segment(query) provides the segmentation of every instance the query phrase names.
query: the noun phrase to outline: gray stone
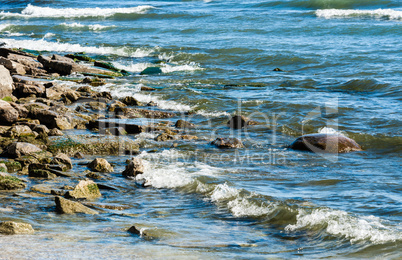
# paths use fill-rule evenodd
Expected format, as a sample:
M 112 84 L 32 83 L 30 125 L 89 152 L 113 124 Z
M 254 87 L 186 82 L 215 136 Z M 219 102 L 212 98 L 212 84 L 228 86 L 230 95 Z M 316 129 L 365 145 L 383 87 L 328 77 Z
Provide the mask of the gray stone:
M 195 126 L 194 124 L 184 120 L 182 120 L 181 119 L 177 121 L 175 125 L 176 128 L 188 129 L 189 128 L 194 128 Z
M 142 159 L 134 157 L 129 163 L 126 167 L 122 174 L 127 177 L 134 177 L 139 174 L 143 174 L 144 172 L 144 165 Z
M 106 160 L 102 158 L 97 158 L 92 161 L 92 162 L 88 164 L 88 166 L 92 171 L 101 172 L 113 172 L 114 170 L 112 166 Z
M 239 139 L 235 138 L 218 138 L 211 143 L 211 144 L 216 146 L 219 148 L 244 148 L 244 146 L 242 142 Z
M 66 193 L 66 197 L 68 198 L 83 199 L 95 199 L 101 197 L 101 194 L 98 187 L 96 183 L 91 180 L 81 180 L 78 184 L 74 189 L 73 191 L 69 191 Z
M 0 99 L 4 98 L 4 97 L 12 95 L 13 89 L 13 80 L 8 69 L 7 69 L 2 65 L 0 65 Z
M 53 158 L 52 163 L 55 164 L 61 164 L 66 165 L 68 169 L 72 169 L 72 162 L 70 158 L 70 157 L 63 153 L 59 153 Z
M 5 156 L 11 158 L 17 158 L 25 155 L 29 155 L 34 153 L 41 152 L 42 150 L 36 146 L 32 144 L 23 142 L 15 142 L 10 145 L 3 151 L 2 156 Z
M 17 121 L 19 117 L 19 114 L 17 110 L 11 106 L 12 105 L 7 102 L 2 100 L 0 100 L 0 122 L 3 124 L 7 124 L 9 125 Z
M 30 224 L 21 223 L 9 221 L 5 221 L 7 222 L 0 222 L 0 233 L 3 234 L 11 235 L 16 234 L 33 234 L 34 232 L 34 230 Z
M 55 197 L 56 210 L 58 213 L 67 214 L 81 213 L 90 214 L 98 214 L 98 212 L 87 207 L 78 202 L 73 201 L 57 196 Z

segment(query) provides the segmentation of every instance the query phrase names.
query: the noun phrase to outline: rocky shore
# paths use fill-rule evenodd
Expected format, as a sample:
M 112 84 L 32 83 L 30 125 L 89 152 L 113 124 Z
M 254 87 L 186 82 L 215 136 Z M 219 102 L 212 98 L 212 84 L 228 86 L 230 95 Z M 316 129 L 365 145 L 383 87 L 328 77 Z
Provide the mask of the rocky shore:
M 84 166 L 88 170 L 77 173 L 71 158 L 83 160 L 88 156 L 133 155 L 133 159 L 127 161 L 126 169 L 120 175 L 126 178 L 134 178 L 145 171 L 144 162 L 139 158 L 135 157 L 143 147 L 132 136 L 141 133 L 152 132 L 156 134 L 155 141 L 162 142 L 178 140 L 191 141 L 199 138 L 188 129 L 195 129 L 197 125 L 182 119 L 175 122 L 145 124 L 123 123 L 115 123 L 120 120 L 137 118 L 158 119 L 173 118 L 177 113 L 152 109 L 155 103 L 143 104 L 130 96 L 117 100 L 108 92 L 96 92 L 91 88 L 105 84 L 108 79 L 124 76 L 127 72 L 117 69 L 108 63 L 94 60 L 82 53 L 63 56 L 55 54 L 50 57 L 41 55 L 37 56 L 21 50 L 0 48 L 0 192 L 10 192 L 21 191 L 32 192 L 48 197 L 54 197 L 54 211 L 61 214 L 100 214 L 104 205 L 96 204 L 96 199 L 102 196 L 102 190 L 117 190 L 112 184 L 96 182 L 106 173 L 114 172 L 113 163 L 99 157 L 87 161 Z M 312 144 L 319 144 L 319 148 L 327 152 L 335 153 L 361 150 L 360 146 L 352 140 L 331 137 L 329 143 L 324 135 L 307 137 Z M 33 228 L 28 224 L 0 220 L 0 233 L 9 234 L 33 233 Z M 218 138 L 209 144 L 221 149 L 240 149 L 245 147 L 241 140 L 234 138 Z M 243 116 L 235 115 L 227 123 L 228 128 L 239 129 L 259 124 Z M 293 149 L 314 151 L 299 138 L 289 147 Z M 47 182 L 57 178 L 66 180 L 64 186 L 53 186 Z M 154 69 L 148 68 L 140 74 L 156 73 Z M 130 227 L 129 232 L 144 235 L 134 227 Z M 62 83 L 70 81 L 80 85 L 72 87 Z M 91 134 L 73 133 L 81 130 L 90 130 Z M 141 91 L 153 91 L 156 89 L 144 87 Z

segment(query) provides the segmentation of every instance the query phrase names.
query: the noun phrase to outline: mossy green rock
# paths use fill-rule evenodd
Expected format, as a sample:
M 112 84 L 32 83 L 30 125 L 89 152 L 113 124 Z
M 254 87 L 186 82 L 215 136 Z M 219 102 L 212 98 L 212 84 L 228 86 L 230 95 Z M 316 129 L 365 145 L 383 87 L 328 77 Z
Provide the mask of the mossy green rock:
M 101 194 L 98 187 L 96 183 L 91 180 L 81 180 L 78 184 L 74 189 L 73 191 L 69 191 L 67 192 L 65 197 L 67 198 L 82 199 L 90 199 L 88 200 L 95 199 L 102 196 L 101 195 Z
M 16 177 L 5 175 L 0 175 L 0 190 L 11 190 L 22 189 L 26 188 L 27 185 L 20 179 Z

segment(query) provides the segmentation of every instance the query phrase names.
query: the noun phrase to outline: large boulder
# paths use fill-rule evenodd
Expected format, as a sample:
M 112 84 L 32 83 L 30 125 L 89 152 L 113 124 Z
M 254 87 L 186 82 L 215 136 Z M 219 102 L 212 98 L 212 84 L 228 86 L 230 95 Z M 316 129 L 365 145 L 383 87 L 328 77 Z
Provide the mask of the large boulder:
M 299 137 L 289 146 L 290 149 L 306 151 L 310 151 L 318 153 L 345 153 L 353 151 L 362 151 L 361 146 L 354 141 L 354 140 L 342 135 L 336 134 L 321 134 L 310 134 Z
M 129 163 L 126 167 L 122 174 L 127 177 L 134 177 L 139 174 L 143 174 L 144 172 L 144 165 L 142 159 L 134 157 Z
M 42 150 L 36 146 L 32 144 L 23 142 L 14 142 L 5 149 L 1 155 L 6 157 L 13 158 L 17 158 L 25 155 L 29 155 L 35 153 L 41 152 Z
M 72 162 L 70 158 L 70 157 L 63 153 L 59 153 L 53 158 L 52 163 L 55 164 L 61 164 L 66 166 L 68 170 L 69 169 L 72 169 Z
M 54 111 L 46 109 L 32 109 L 30 115 L 31 119 L 37 119 L 41 122 L 40 123 L 45 125 L 49 128 L 57 128 L 61 130 L 63 130 L 72 129 L 73 127 L 68 118 Z
M 175 125 L 176 128 L 186 129 L 190 128 L 194 128 L 195 126 L 194 124 L 184 120 L 181 119 L 177 121 Z
M 101 194 L 98 187 L 96 183 L 91 180 L 81 180 L 76 187 L 75 187 L 73 191 L 68 191 L 65 196 L 66 198 L 83 199 L 95 199 L 101 197 Z
M 16 234 L 33 234 L 34 232 L 34 230 L 30 224 L 13 222 L 11 221 L 8 221 L 4 222 L 0 222 L 0 233 L 3 234 L 11 235 Z
M 12 60 L 2 57 L 0 57 L 0 65 L 2 65 L 8 69 L 11 73 L 21 75 L 25 75 L 26 73 L 26 69 L 25 71 L 24 65 L 21 64 Z
M 0 65 L 0 99 L 1 99 L 12 94 L 13 90 L 13 80 L 8 69 L 7 69 L 2 65 Z
M 218 138 L 211 143 L 211 144 L 216 146 L 219 148 L 244 148 L 244 146 L 242 142 L 239 139 L 235 138 Z
M 29 84 L 19 83 L 15 83 L 15 89 L 14 93 L 16 97 L 20 98 L 27 97 L 33 95 L 37 97 L 41 97 L 41 96 L 45 95 L 45 88 L 43 85 L 39 84 Z
M 67 214 L 79 213 L 92 214 L 98 214 L 98 212 L 87 207 L 78 202 L 73 201 L 57 196 L 55 198 L 56 210 L 58 213 Z
M 19 116 L 19 114 L 17 110 L 11 106 L 12 105 L 7 102 L 2 100 L 0 100 L 0 122 L 3 124 L 8 124 L 8 125 L 12 124 L 18 120 Z M 1 94 L 1 89 L 0 92 Z
M 92 171 L 101 172 L 113 172 L 114 170 L 112 166 L 105 159 L 101 158 L 97 158 L 92 161 L 92 162 L 88 164 L 88 166 Z
M 33 133 L 30 127 L 26 125 L 16 125 L 12 127 L 5 133 L 4 137 L 5 136 L 15 138 L 24 135 L 33 135 Z

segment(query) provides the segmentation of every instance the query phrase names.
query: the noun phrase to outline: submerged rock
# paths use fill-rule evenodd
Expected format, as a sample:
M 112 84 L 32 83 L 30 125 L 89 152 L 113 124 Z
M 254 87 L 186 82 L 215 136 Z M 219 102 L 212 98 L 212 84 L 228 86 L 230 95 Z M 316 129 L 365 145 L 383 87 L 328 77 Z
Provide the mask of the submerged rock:
M 153 139 L 156 141 L 165 141 L 174 140 L 174 136 L 170 135 L 166 133 L 162 133 L 160 134 L 156 137 Z
M 244 148 L 244 146 L 242 142 L 239 139 L 235 138 L 218 138 L 211 143 L 211 144 L 216 146 L 219 148 Z
M 90 199 L 88 200 L 95 199 L 102 196 L 101 195 L 101 194 L 98 187 L 96 183 L 91 180 L 81 180 L 78 184 L 74 189 L 73 191 L 69 191 L 67 192 L 65 197 L 67 198 L 84 199 Z
M 183 128 L 181 129 L 194 128 L 195 126 L 196 125 L 187 121 L 183 120 L 181 120 L 181 119 L 177 121 L 175 125 L 176 128 Z
M 142 159 L 136 157 L 132 159 L 126 167 L 122 174 L 127 177 L 134 177 L 139 174 L 143 174 L 144 172 L 144 165 Z
M 146 75 L 161 74 L 162 72 L 162 70 L 158 67 L 149 67 L 145 69 L 139 74 L 142 75 Z
M 92 161 L 92 162 L 88 164 L 88 166 L 92 171 L 101 172 L 113 172 L 114 170 L 112 166 L 105 159 L 101 158 L 97 158 Z
M 98 214 L 98 212 L 89 208 L 78 202 L 73 201 L 57 196 L 55 197 L 56 210 L 58 213 L 67 214 L 81 213 L 90 214 Z
M 140 106 L 144 105 L 133 97 L 131 96 L 127 96 L 120 101 L 126 105 L 131 106 Z
M 240 129 L 245 127 L 249 125 L 254 125 L 258 124 L 254 121 L 244 116 L 236 115 L 235 115 L 227 123 L 230 128 L 236 129 Z
M 10 221 L 5 221 L 7 222 L 0 222 L 0 233 L 3 234 L 11 235 L 16 234 L 33 234 L 34 232 L 34 230 L 30 224 L 14 222 Z
M 310 151 L 318 153 L 345 153 L 355 151 L 362 151 L 361 146 L 354 141 L 354 140 L 339 134 L 308 134 L 297 138 L 289 147 L 290 149 L 306 151 Z

